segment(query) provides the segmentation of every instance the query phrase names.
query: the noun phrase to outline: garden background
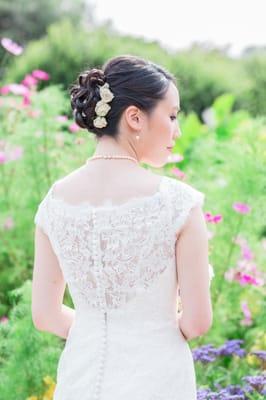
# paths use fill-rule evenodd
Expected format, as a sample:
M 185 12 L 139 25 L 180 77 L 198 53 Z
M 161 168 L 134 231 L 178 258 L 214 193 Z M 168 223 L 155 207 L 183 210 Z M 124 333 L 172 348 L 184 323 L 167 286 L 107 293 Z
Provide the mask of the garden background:
M 62 0 L 16 1 L 16 5 L 9 1 L 0 0 L 1 47 L 0 51 L 0 302 L 0 400 L 51 400 L 55 384 L 57 362 L 64 344 L 62 339 L 46 332 L 37 331 L 31 320 L 31 285 L 34 249 L 34 216 L 37 206 L 52 183 L 81 165 L 94 152 L 95 140 L 90 132 L 80 129 L 73 121 L 68 92 L 69 86 L 81 70 L 101 66 L 110 57 L 122 54 L 132 54 L 142 56 L 166 67 L 176 76 L 180 97 L 181 109 L 180 122 L 182 137 L 176 141 L 173 157 L 159 173 L 183 180 L 193 185 L 206 194 L 204 210 L 209 232 L 210 253 L 209 257 L 215 273 L 211 286 L 214 319 L 212 327 L 207 334 L 190 342 L 195 361 L 198 386 L 198 399 L 263 399 L 265 394 L 266 338 L 265 298 L 266 202 L 265 194 L 266 182 L 265 165 L 266 157 L 266 47 L 249 47 L 239 58 L 233 59 L 224 51 L 215 46 L 193 45 L 185 50 L 171 52 L 160 46 L 157 41 L 120 34 L 108 23 L 99 25 L 94 20 L 92 7 L 80 0 L 65 7 Z M 66 289 L 64 301 L 68 306 L 74 306 Z

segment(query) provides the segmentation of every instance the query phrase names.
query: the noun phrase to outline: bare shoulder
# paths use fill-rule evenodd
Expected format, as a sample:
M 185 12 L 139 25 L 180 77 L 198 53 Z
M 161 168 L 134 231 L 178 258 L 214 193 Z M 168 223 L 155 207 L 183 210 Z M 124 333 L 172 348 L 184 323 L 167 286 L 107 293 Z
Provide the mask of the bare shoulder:
M 141 167 L 137 169 L 133 169 L 116 171 L 104 170 L 99 170 L 94 167 L 86 167 L 82 166 L 72 171 L 67 175 L 55 181 L 53 188 L 54 195 L 65 199 L 74 203 L 88 199 L 95 196 L 107 195 L 113 197 L 120 197 L 120 194 L 128 194 L 128 196 L 143 195 L 143 196 L 153 194 L 157 189 L 162 177 L 162 175 L 153 172 L 145 168 Z
M 82 179 L 83 172 L 82 174 L 83 167 L 80 167 L 75 169 L 68 174 L 56 180 L 53 186 L 53 192 L 55 196 L 64 197 L 70 195 L 71 198 L 71 192 L 73 193 L 74 189 L 75 191 L 75 187 Z

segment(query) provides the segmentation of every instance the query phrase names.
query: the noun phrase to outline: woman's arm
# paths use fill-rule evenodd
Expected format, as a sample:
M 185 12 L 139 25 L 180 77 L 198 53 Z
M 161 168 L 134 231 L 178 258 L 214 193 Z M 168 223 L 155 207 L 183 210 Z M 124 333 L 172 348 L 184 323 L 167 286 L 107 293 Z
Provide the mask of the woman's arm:
M 197 205 L 191 209 L 190 213 L 178 237 L 176 244 L 176 265 L 177 269 L 178 283 L 180 290 L 180 296 L 182 307 L 182 312 L 179 317 L 179 324 L 181 332 L 187 340 L 200 336 L 208 331 L 212 324 L 212 309 L 210 289 L 210 279 L 208 253 L 208 232 L 201 205 Z
M 31 306 L 33 323 L 36 329 L 49 332 L 66 339 L 70 328 L 75 318 L 75 310 L 63 304 L 63 300 L 66 284 L 57 258 L 52 248 L 49 238 L 40 227 L 36 226 L 35 233 L 35 247 L 34 264 L 32 284 L 32 302 Z

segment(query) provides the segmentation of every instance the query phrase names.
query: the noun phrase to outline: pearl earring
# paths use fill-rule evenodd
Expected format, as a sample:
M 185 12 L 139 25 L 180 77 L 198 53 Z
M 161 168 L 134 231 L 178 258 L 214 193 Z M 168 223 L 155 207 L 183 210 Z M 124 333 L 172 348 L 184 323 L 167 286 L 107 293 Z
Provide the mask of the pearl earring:
M 139 140 L 140 136 L 138 135 L 136 135 L 136 139 Z

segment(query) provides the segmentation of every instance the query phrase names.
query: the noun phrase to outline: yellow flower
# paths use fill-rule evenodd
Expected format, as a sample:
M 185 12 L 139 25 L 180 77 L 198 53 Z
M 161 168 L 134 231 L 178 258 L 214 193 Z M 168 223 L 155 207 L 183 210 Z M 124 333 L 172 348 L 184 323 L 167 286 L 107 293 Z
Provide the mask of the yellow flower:
M 55 383 L 52 378 L 48 375 L 43 378 L 43 380 L 48 387 L 46 391 L 43 396 L 42 400 L 53 400 L 53 397 L 56 384 Z

